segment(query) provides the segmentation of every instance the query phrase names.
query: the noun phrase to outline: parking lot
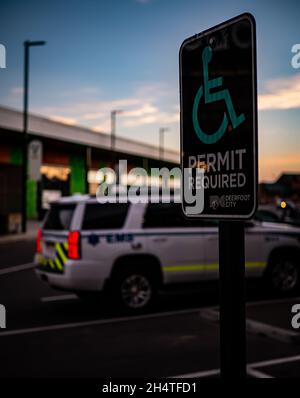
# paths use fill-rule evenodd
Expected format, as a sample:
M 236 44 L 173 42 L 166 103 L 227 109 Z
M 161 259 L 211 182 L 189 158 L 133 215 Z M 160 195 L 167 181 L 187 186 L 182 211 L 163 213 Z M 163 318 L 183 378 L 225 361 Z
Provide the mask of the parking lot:
M 219 377 L 219 363 L 218 286 L 212 282 L 193 287 L 183 287 L 160 294 L 158 302 L 151 312 L 140 316 L 128 316 L 111 309 L 108 303 L 104 301 L 85 303 L 72 294 L 53 290 L 37 279 L 30 263 L 31 252 L 34 242 L 1 244 L 1 256 L 6 256 L 13 247 L 25 261 L 20 265 L 16 259 L 6 266 L 1 266 L 0 277 L 0 302 L 6 306 L 7 316 L 7 328 L 0 331 L 0 347 L 2 355 L 1 374 L 5 377 L 156 377 Z M 247 288 L 247 346 L 248 376 L 258 378 L 291 377 L 299 374 L 300 355 L 299 332 L 291 327 L 291 306 L 299 302 L 300 297 L 283 298 L 272 297 L 257 283 L 250 282 Z

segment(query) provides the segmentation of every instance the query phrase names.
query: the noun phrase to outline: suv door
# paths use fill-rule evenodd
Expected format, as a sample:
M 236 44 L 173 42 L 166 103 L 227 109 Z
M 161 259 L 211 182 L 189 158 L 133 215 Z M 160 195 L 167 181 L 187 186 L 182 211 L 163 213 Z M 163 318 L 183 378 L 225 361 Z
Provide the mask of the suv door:
M 245 224 L 245 267 L 247 277 L 257 276 L 261 275 L 266 264 L 267 253 L 263 230 L 257 226 L 256 222 L 248 221 Z M 208 279 L 217 279 L 219 274 L 219 251 L 218 232 L 218 228 L 212 226 L 204 229 L 207 235 L 205 235 L 206 240 L 205 251 L 205 260 Z
M 159 259 L 162 267 L 165 283 L 177 283 L 198 281 L 205 278 L 204 249 L 205 245 L 205 241 L 202 237 L 202 229 L 199 224 L 184 218 L 180 204 L 174 203 L 150 203 L 146 208 L 143 225 L 146 238 L 146 243 L 148 251 Z
M 219 257 L 218 226 L 218 220 L 203 220 L 202 228 L 203 240 L 205 241 L 204 260 L 206 272 L 206 278 L 211 280 L 212 279 L 217 279 L 219 274 Z

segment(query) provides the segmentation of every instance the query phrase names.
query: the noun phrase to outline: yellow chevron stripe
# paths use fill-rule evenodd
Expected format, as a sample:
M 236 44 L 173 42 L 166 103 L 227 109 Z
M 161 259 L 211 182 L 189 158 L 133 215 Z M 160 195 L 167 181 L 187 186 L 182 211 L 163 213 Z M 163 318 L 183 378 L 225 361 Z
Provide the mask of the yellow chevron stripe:
M 38 264 L 42 266 L 45 266 L 47 263 L 46 259 L 42 256 L 40 254 L 38 257 Z
M 55 269 L 55 266 L 52 260 L 50 258 L 49 260 L 49 264 L 52 269 Z
M 62 271 L 63 269 L 63 267 L 60 262 L 58 258 L 59 257 L 55 257 L 55 262 L 57 266 L 58 269 Z
M 60 255 L 63 261 L 63 264 L 65 264 L 68 260 L 59 243 L 56 244 L 56 249 Z

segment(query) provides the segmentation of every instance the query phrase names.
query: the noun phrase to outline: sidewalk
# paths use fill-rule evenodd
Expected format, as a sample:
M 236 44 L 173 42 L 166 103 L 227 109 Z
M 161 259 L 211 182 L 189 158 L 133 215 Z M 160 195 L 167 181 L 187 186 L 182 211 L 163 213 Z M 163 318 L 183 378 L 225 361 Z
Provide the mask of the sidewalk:
M 11 234 L 0 236 L 0 245 L 2 244 L 15 242 L 29 240 L 33 240 L 36 238 L 37 232 L 41 225 L 41 221 L 32 220 L 28 220 L 27 225 L 27 232 L 25 233 Z

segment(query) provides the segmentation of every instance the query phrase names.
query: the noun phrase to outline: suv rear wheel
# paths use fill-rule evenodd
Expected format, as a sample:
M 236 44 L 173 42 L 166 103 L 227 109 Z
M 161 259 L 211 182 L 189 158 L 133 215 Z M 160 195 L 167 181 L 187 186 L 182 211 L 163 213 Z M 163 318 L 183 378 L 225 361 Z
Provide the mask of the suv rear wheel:
M 126 267 L 123 271 L 119 270 L 113 278 L 112 283 L 112 297 L 115 302 L 124 309 L 133 313 L 143 312 L 151 307 L 157 294 L 157 284 L 155 279 L 151 274 L 149 270 L 133 266 L 135 267 Z

